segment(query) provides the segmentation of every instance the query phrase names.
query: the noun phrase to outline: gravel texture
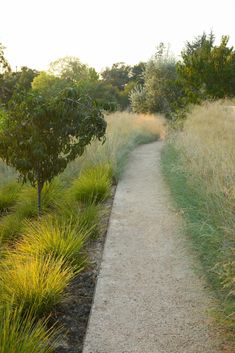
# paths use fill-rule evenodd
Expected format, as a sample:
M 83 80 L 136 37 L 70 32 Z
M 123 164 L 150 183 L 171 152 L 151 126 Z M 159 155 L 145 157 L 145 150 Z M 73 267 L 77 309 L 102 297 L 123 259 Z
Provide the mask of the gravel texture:
M 164 183 L 160 168 L 160 158 L 162 142 L 139 146 L 132 154 L 123 177 L 118 185 L 115 197 L 98 281 L 84 346 L 83 353 L 219 353 L 219 342 L 214 328 L 207 311 L 213 303 L 203 280 L 194 270 L 194 261 L 183 235 L 181 217 L 173 209 L 168 189 Z

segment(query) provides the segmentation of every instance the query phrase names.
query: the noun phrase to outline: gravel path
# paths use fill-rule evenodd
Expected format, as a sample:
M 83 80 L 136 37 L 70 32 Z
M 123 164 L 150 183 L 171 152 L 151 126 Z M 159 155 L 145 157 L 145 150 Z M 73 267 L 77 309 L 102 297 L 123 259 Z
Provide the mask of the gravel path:
M 218 343 L 206 312 L 212 302 L 203 282 L 193 270 L 193 258 L 189 253 L 181 228 L 181 218 L 173 210 L 168 190 L 164 183 L 160 168 L 160 155 L 162 146 L 161 142 L 139 146 L 132 154 L 124 175 L 117 188 L 112 211 L 105 247 L 93 305 L 84 346 L 83 353 L 214 353 L 219 352 Z

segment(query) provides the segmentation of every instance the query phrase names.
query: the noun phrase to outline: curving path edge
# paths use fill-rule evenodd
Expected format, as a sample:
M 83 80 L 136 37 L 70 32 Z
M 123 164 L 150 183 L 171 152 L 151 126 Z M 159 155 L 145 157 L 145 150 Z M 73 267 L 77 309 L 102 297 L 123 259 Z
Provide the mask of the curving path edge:
M 206 289 L 203 280 L 193 271 L 193 258 L 188 249 L 182 231 L 182 222 L 179 215 L 173 210 L 169 193 L 162 176 L 160 168 L 160 158 L 163 142 L 157 142 L 146 145 L 139 146 L 131 155 L 123 177 L 119 183 L 116 192 L 100 272 L 84 345 L 83 353 L 214 353 L 219 352 L 218 343 L 207 313 L 212 301 Z

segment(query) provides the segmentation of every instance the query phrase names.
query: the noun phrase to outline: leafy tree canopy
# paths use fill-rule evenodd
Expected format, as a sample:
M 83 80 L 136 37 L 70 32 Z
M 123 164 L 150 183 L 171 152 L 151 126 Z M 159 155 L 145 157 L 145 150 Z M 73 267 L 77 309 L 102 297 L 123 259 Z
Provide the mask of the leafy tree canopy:
M 123 62 L 119 62 L 114 64 L 113 64 L 111 68 L 106 68 L 101 74 L 102 78 L 104 82 L 118 88 L 120 90 L 124 90 L 126 84 L 130 81 L 131 73 L 131 67 Z
M 28 91 L 31 89 L 31 85 L 34 78 L 38 75 L 38 71 L 26 67 L 22 67 L 20 71 L 15 72 L 11 71 L 5 72 L 4 74 L 0 75 L 0 103 L 7 105 L 9 101 L 13 98 L 14 94 L 24 91 Z
M 203 34 L 195 39 L 192 43 L 187 43 L 185 48 L 182 52 L 182 60 L 177 65 L 177 70 L 180 81 L 184 87 L 189 100 L 192 103 L 197 103 L 207 98 L 211 99 L 218 98 L 230 97 L 235 95 L 235 53 L 233 47 L 228 46 L 229 36 L 222 36 L 220 43 L 217 47 L 215 44 L 215 37 L 212 31 L 209 35 Z
M 111 68 L 106 68 L 101 74 L 102 78 L 102 82 L 108 87 L 113 87 L 115 92 L 114 97 L 115 95 L 116 104 L 119 110 L 126 109 L 129 105 L 129 95 L 131 91 L 135 86 L 139 84 L 143 84 L 144 80 L 145 63 L 141 62 L 133 66 L 134 67 L 127 65 L 123 62 L 120 62 L 113 64 Z
M 133 81 L 137 84 L 141 84 L 140 85 L 144 83 L 144 74 L 146 67 L 146 63 L 142 62 L 141 62 L 138 64 L 134 65 L 131 69 L 131 81 Z
M 32 83 L 32 90 L 46 96 L 51 95 L 55 95 L 67 87 L 71 87 L 71 83 L 67 80 L 64 80 L 57 76 L 48 73 L 44 71 L 41 71 L 39 75 L 35 77 Z

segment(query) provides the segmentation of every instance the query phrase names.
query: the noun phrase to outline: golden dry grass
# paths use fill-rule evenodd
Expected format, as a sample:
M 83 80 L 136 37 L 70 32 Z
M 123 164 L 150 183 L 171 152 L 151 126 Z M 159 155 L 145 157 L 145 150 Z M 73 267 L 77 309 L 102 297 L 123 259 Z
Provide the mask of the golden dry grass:
M 163 154 L 163 168 L 173 194 L 186 219 L 187 230 L 199 255 L 204 272 L 216 294 L 221 304 L 220 313 L 220 322 L 228 328 L 234 338 L 235 326 L 235 110 L 230 108 L 231 102 L 219 102 L 211 103 L 207 102 L 200 106 L 194 107 L 185 122 L 182 131 L 175 134 L 167 145 Z
M 235 200 L 235 112 L 228 107 L 229 102 L 218 102 L 214 103 L 206 103 L 201 106 L 195 107 L 185 123 L 183 131 L 177 138 L 177 145 L 180 149 L 183 155 L 183 160 L 187 168 L 191 171 L 194 178 L 201 179 L 207 186 L 209 191 L 217 194 L 223 193 L 229 199 Z

